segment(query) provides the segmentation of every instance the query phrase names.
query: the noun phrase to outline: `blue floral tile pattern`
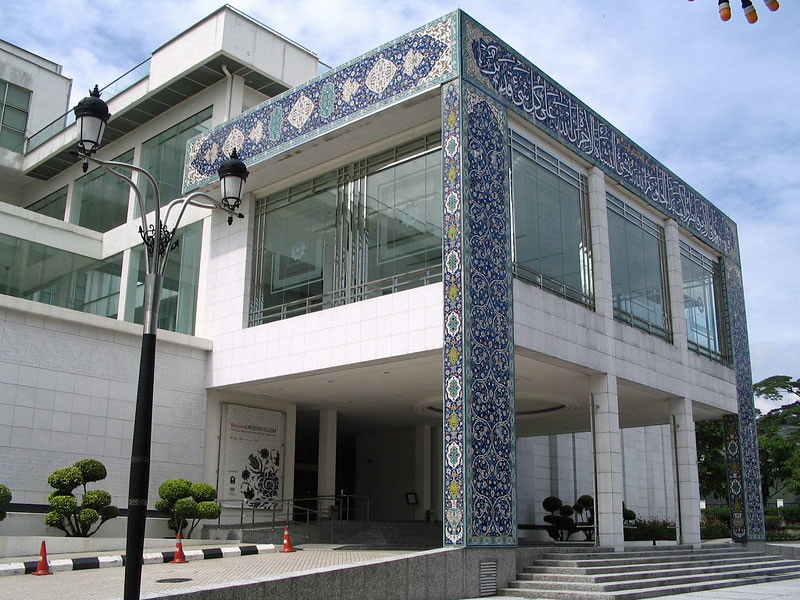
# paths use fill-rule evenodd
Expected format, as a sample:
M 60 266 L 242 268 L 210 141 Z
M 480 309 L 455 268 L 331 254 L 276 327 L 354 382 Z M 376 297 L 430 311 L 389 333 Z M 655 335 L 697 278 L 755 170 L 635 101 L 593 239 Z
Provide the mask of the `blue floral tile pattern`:
M 738 402 L 738 426 L 740 443 L 740 465 L 744 488 L 744 498 L 746 505 L 747 538 L 751 540 L 765 540 L 765 529 L 761 491 L 761 481 L 755 413 L 753 399 L 752 377 L 741 270 L 730 260 L 724 260 L 727 296 L 736 379 Z
M 247 165 L 252 165 L 336 127 L 375 111 L 400 99 L 441 84 L 455 75 L 458 63 L 457 56 L 456 13 L 452 13 L 346 64 L 288 91 L 193 139 L 188 142 L 183 187 L 184 193 L 217 180 L 216 171 L 220 164 L 229 157 L 234 148 Z
M 464 379 L 463 356 L 464 288 L 462 251 L 463 221 L 461 195 L 461 99 L 460 80 L 445 83 L 442 89 L 443 195 L 443 252 L 444 262 L 443 277 L 444 299 L 443 370 L 443 458 L 444 471 L 443 512 L 444 517 L 443 536 L 444 546 L 465 544 L 464 475 Z
M 745 513 L 746 504 L 742 476 L 739 430 L 737 415 L 728 415 L 723 418 L 726 463 L 728 480 L 728 497 L 731 514 L 731 529 L 733 541 L 747 541 L 747 529 Z
M 516 497 L 513 316 L 510 226 L 509 151 L 508 129 L 505 108 L 471 86 L 464 84 L 464 128 L 462 137 L 465 180 L 464 185 L 464 207 L 465 235 L 464 262 L 466 289 L 464 306 L 465 322 L 464 355 L 466 396 L 465 400 L 467 545 L 516 546 Z
M 462 76 L 489 90 L 522 116 L 627 186 L 663 213 L 675 219 L 725 255 L 738 257 L 736 236 L 731 223 L 723 213 L 592 110 L 485 29 L 465 15 L 462 27 Z

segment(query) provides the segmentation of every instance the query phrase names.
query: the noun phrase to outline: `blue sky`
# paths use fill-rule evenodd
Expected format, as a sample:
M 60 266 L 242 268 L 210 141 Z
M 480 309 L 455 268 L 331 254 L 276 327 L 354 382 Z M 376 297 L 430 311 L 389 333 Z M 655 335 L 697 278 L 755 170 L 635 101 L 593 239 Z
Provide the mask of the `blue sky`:
M 714 0 L 660 2 L 637 0 L 508 1 L 503 3 L 422 1 L 372 2 L 365 0 L 235 0 L 230 4 L 313 51 L 328 65 L 336 66 L 456 8 L 463 9 L 519 51 L 647 150 L 730 216 L 738 223 L 745 285 L 754 380 L 780 373 L 800 377 L 800 323 L 795 304 L 800 301 L 800 122 L 800 5 L 786 0 L 775 14 L 756 1 L 759 22 L 750 26 L 734 1 L 732 21 L 721 23 Z M 80 99 L 94 82 L 104 85 L 149 56 L 150 52 L 220 6 L 219 2 L 205 0 L 76 1 L 39 0 L 24 7 L 2 0 L 0 7 L 1 38 L 64 65 L 63 74 L 74 79 L 74 96 Z

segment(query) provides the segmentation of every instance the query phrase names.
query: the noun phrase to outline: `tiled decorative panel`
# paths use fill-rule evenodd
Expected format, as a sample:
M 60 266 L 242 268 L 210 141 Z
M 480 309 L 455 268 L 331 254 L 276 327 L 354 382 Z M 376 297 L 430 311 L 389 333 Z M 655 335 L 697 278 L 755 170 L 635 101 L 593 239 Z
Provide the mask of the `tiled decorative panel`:
M 737 257 L 737 240 L 732 224 L 723 213 L 600 116 L 495 36 L 464 14 L 462 19 L 462 75 L 493 94 L 526 119 L 628 187 L 663 213 L 675 219 L 724 254 Z
M 462 241 L 463 233 L 461 159 L 461 98 L 460 81 L 456 80 L 442 86 L 443 203 L 443 253 L 444 322 L 443 355 L 443 460 L 444 472 L 443 513 L 444 517 L 443 540 L 445 545 L 463 545 L 465 541 L 464 445 L 464 327 L 464 290 Z
M 308 140 L 406 97 L 434 87 L 457 74 L 457 13 L 452 13 L 306 83 L 294 88 L 191 140 L 188 144 L 183 187 L 184 193 L 217 180 L 216 170 L 235 148 L 239 156 L 250 166 Z
M 464 216 L 463 256 L 465 289 L 464 306 L 465 449 L 467 545 L 516 545 L 516 502 L 513 313 L 512 288 L 508 126 L 505 108 L 464 82 L 462 139 Z
M 739 467 L 744 486 L 744 498 L 746 505 L 747 540 L 765 540 L 765 529 L 761 491 L 761 482 L 757 435 L 747 328 L 741 270 L 732 260 L 725 260 L 724 262 L 732 347 L 736 372 L 736 380 L 738 403 L 738 432 L 740 444 L 740 460 Z
M 728 497 L 731 514 L 731 529 L 733 541 L 747 541 L 747 526 L 745 514 L 746 504 L 742 474 L 741 445 L 739 434 L 738 419 L 736 415 L 728 415 L 723 418 L 728 488 Z

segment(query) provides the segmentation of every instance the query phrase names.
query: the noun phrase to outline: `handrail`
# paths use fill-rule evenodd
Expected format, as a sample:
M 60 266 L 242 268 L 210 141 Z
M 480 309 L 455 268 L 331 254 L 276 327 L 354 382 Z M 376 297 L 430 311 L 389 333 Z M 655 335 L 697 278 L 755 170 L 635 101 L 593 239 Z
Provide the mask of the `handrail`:
M 254 506 L 250 506 L 250 527 L 256 527 L 256 510 L 262 510 L 271 512 L 270 528 L 274 529 L 276 525 L 281 526 L 288 525 L 290 521 L 294 523 L 303 523 L 303 519 L 298 521 L 296 512 L 304 514 L 307 528 L 313 515 L 319 520 L 319 516 L 329 512 L 331 521 L 350 521 L 351 501 L 358 499 L 365 499 L 365 520 L 369 522 L 369 495 L 340 494 L 336 495 L 322 495 L 310 497 L 274 500 L 273 508 L 260 509 Z M 319 507 L 321 501 L 333 501 L 328 510 L 317 508 L 309 508 L 308 503 L 315 503 Z M 240 527 L 244 527 L 246 500 L 242 499 L 240 509 Z

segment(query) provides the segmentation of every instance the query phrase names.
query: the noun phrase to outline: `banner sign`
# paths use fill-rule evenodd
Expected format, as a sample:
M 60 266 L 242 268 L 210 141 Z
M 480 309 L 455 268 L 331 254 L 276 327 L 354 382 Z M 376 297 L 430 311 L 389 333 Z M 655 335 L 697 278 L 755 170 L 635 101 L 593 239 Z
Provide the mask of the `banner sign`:
M 224 454 L 220 461 L 224 467 L 220 471 L 221 484 L 218 489 L 222 490 L 222 501 L 234 501 L 238 506 L 243 499 L 246 506 L 262 509 L 274 509 L 281 497 L 283 475 L 282 462 L 282 454 L 284 438 L 284 413 L 231 404 L 225 404 L 223 408 L 223 422 Z

